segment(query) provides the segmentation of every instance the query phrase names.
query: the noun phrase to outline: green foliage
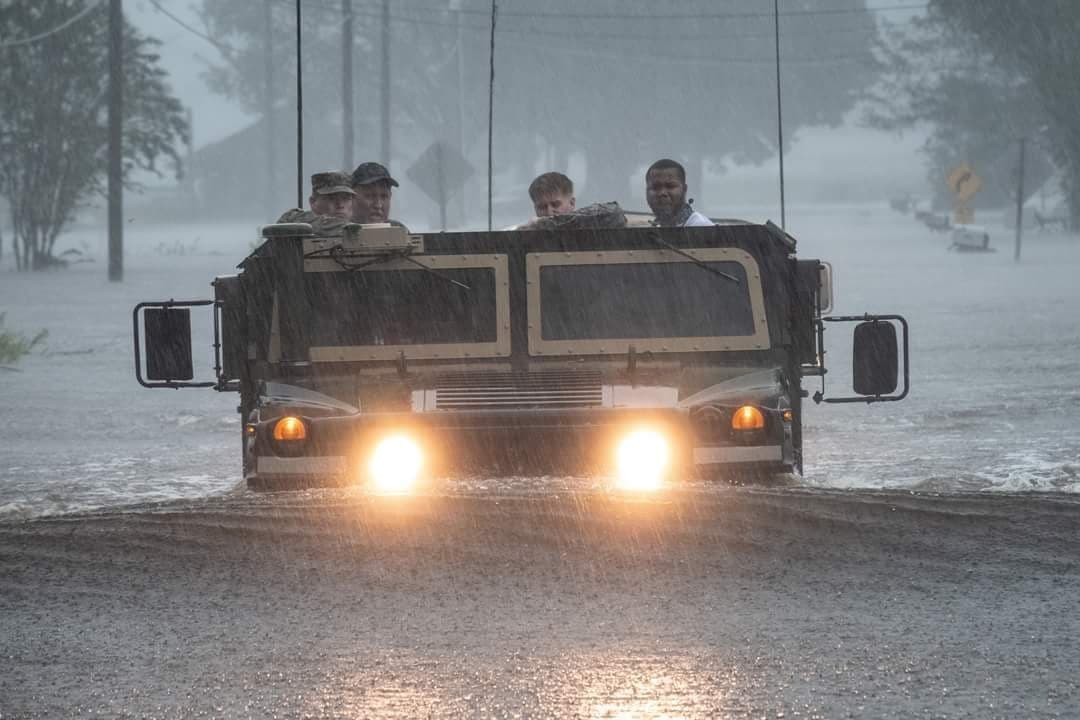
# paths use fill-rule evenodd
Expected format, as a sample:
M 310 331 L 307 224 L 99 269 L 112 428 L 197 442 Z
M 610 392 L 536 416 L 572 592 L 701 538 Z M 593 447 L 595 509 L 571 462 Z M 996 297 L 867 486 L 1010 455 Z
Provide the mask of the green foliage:
M 1080 87 L 1074 82 L 1072 69 L 1080 65 L 1080 5 L 1072 0 L 1044 0 L 1023 4 L 1008 0 L 981 0 L 977 2 L 930 1 L 926 16 L 883 34 L 880 48 L 889 69 L 880 85 L 871 94 L 870 123 L 895 130 L 929 123 L 933 131 L 926 149 L 931 161 L 931 176 L 935 187 L 942 187 L 945 170 L 962 160 L 974 163 L 981 175 L 998 184 L 1003 199 L 1015 193 L 1017 139 L 1029 137 L 1029 147 L 1043 152 L 1028 155 L 1027 182 L 1033 188 L 1053 170 L 1047 161 L 1064 171 L 1074 223 L 1080 215 L 1080 128 L 1074 120 L 1080 104 Z
M 29 340 L 23 335 L 9 331 L 3 329 L 5 314 L 0 312 L 0 363 L 10 363 L 15 362 L 38 346 L 43 344 L 48 335 L 47 330 L 41 330 Z
M 57 237 L 81 204 L 104 191 L 108 137 L 107 115 L 108 83 L 108 3 L 100 3 L 91 12 L 63 29 L 33 42 L 0 47 L 0 171 L 0 195 L 9 200 L 14 231 L 13 245 L 18 269 L 39 269 L 59 264 L 52 254 Z M 123 168 L 126 180 L 135 168 L 157 172 L 162 158 L 179 168 L 178 143 L 188 138 L 187 121 L 180 102 L 171 95 L 156 51 L 157 41 L 144 37 L 125 22 L 123 68 L 124 117 Z M 0 37 L 16 39 L 40 35 L 60 26 L 86 8 L 87 0 L 12 0 L 0 4 Z

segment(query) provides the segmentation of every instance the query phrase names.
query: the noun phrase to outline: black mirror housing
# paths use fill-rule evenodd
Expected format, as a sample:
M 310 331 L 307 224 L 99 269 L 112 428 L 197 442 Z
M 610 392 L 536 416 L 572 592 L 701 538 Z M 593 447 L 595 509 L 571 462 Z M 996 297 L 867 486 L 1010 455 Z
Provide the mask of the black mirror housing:
M 866 396 L 878 396 L 889 395 L 896 390 L 898 382 L 898 344 L 895 326 L 891 322 L 877 321 L 869 321 L 858 324 L 854 331 L 853 356 L 853 389 L 856 394 Z
M 193 378 L 192 346 L 190 312 L 189 308 L 147 308 L 144 313 L 144 323 L 146 338 L 146 366 L 148 379 L 158 381 L 187 381 Z

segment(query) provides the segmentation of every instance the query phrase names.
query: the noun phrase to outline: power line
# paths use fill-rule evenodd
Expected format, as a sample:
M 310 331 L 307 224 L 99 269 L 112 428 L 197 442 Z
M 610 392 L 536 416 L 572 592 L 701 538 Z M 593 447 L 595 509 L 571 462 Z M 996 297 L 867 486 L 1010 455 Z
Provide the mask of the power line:
M 0 43 L 0 49 L 19 46 L 33 43 L 60 32 L 85 17 L 99 5 L 102 0 L 95 0 L 80 11 L 70 18 L 54 28 L 27 38 Z
M 773 39 L 773 30 L 757 32 L 732 33 L 730 34 L 705 32 L 696 34 L 648 33 L 650 34 L 594 31 L 573 32 L 569 31 L 539 30 L 528 28 L 507 28 L 500 31 L 504 33 L 532 36 L 573 38 L 607 40 L 639 40 L 693 42 L 719 40 L 736 40 L 760 38 Z M 857 34 L 866 37 L 874 36 L 878 31 L 874 28 L 828 28 L 816 34 L 825 35 Z M 465 26 L 479 30 L 483 29 L 476 26 Z
M 656 13 L 580 12 L 552 13 L 540 13 L 521 11 L 500 11 L 500 15 L 507 17 L 518 17 L 547 20 L 571 19 L 575 20 L 586 19 L 667 21 L 752 18 L 771 19 L 774 14 L 766 11 L 690 13 L 686 14 Z M 872 14 L 926 9 L 926 2 L 914 4 L 910 3 L 872 8 L 830 8 L 811 10 L 795 10 L 778 13 L 780 17 L 831 16 L 849 14 Z M 428 12 L 446 12 L 446 7 L 413 6 L 412 9 Z M 487 16 L 487 11 L 478 9 L 463 9 L 456 11 L 469 15 Z M 331 6 L 311 0 L 306 0 L 306 4 L 332 10 Z
M 150 4 L 156 8 L 161 13 L 178 25 L 189 32 L 203 39 L 213 45 L 221 52 L 226 55 L 236 54 L 236 50 L 228 45 L 218 41 L 188 24 L 167 10 L 156 0 L 149 0 Z
M 563 17 L 573 19 L 612 19 L 647 20 L 651 21 L 666 20 L 676 21 L 681 20 L 750 18 L 771 19 L 774 13 L 757 11 L 755 12 L 716 12 L 678 15 L 666 14 L 634 14 L 604 13 L 531 13 L 523 12 L 506 14 L 522 17 L 557 19 Z M 888 6 L 873 8 L 830 8 L 815 10 L 796 10 L 778 13 L 780 17 L 819 16 L 827 16 L 917 10 L 926 8 L 926 3 Z
M 633 56 L 621 53 L 616 48 L 556 47 L 517 41 L 516 46 L 583 57 L 623 60 L 627 58 L 678 64 L 722 66 L 732 64 L 772 64 L 776 58 L 768 57 L 736 56 L 718 57 L 635 52 Z M 530 36 L 562 37 L 568 40 L 599 38 L 617 39 L 624 37 L 629 40 L 651 37 L 638 34 L 622 35 L 616 32 L 609 33 L 538 30 L 526 28 L 501 28 L 498 32 Z M 879 59 L 869 52 L 861 52 L 815 57 L 781 57 L 784 64 L 807 65 L 857 62 L 875 62 Z M 391 21 L 409 24 L 440 27 L 457 27 L 453 22 L 396 15 L 388 15 Z M 752 34 L 704 35 L 710 39 L 734 39 L 754 37 L 772 37 L 773 30 L 766 33 Z M 305 7 L 319 8 L 341 18 L 341 8 L 309 0 L 304 0 Z M 825 29 L 830 32 L 873 35 L 876 31 L 869 28 Z M 841 10 L 801 11 L 801 15 L 814 14 L 860 13 L 864 10 Z M 865 10 L 867 12 L 926 7 L 923 5 L 899 5 Z M 490 24 L 462 24 L 463 29 L 489 33 Z M 364 12 L 353 8 L 352 17 L 380 19 L 382 14 Z M 772 13 L 742 13 L 737 16 L 771 19 Z M 292 7 L 295 0 L 274 0 L 277 4 Z M 679 39 L 674 36 L 658 33 L 654 37 L 666 39 Z M 513 14 L 518 17 L 533 17 L 521 12 Z M 430 8 L 436 11 L 445 11 L 445 8 Z M 560 16 L 548 15 L 543 17 L 555 18 Z M 737 14 L 729 14 L 724 17 L 735 17 Z M 462 11 L 471 14 L 478 11 Z M 499 17 L 504 14 L 500 8 Z
M 511 16 L 545 19 L 594 19 L 617 20 L 679 21 L 684 20 L 755 18 L 768 19 L 774 17 L 772 12 L 747 12 L 711 12 L 679 15 L 667 14 L 622 14 L 613 12 L 577 13 L 549 13 L 507 12 Z M 823 16 L 901 11 L 921 9 L 925 9 L 926 3 L 889 6 L 874 8 L 840 8 L 813 10 L 797 10 L 778 13 L 780 17 Z
M 772 57 L 760 57 L 738 56 L 717 57 L 704 55 L 698 56 L 596 50 L 578 47 L 557 47 L 544 46 L 526 42 L 517 42 L 514 47 L 532 49 L 582 57 L 608 59 L 624 62 L 657 62 L 665 64 L 709 66 L 723 67 L 729 65 L 772 65 L 776 60 Z M 878 62 L 879 58 L 868 52 L 812 57 L 781 57 L 781 62 L 786 65 L 822 65 L 854 62 L 867 63 Z
M 772 38 L 774 31 L 731 33 L 709 33 L 706 28 L 699 34 L 674 34 L 659 32 L 646 34 L 596 31 L 575 32 L 558 30 L 513 27 L 500 29 L 499 32 L 519 35 L 592 39 L 657 39 L 681 41 L 691 41 L 758 38 Z M 389 15 L 391 21 L 404 24 L 435 27 L 456 28 L 457 24 L 450 20 L 439 20 L 399 15 Z M 817 34 L 857 34 L 869 37 L 876 34 L 876 28 L 870 27 L 827 27 L 821 29 Z M 359 18 L 381 19 L 381 14 L 360 12 L 354 9 L 350 17 Z M 482 25 L 469 23 L 461 26 L 466 29 L 485 33 L 490 29 L 486 23 Z M 325 5 L 315 5 L 329 12 L 334 12 L 340 17 L 340 11 Z M 280 4 L 287 4 L 291 0 L 275 0 Z M 521 13 L 517 17 L 525 17 Z

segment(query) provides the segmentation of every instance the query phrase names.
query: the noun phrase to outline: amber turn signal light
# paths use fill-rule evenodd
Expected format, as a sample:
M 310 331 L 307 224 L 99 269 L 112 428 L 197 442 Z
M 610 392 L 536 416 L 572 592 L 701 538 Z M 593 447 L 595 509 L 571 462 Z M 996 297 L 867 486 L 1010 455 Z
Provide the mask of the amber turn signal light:
M 742 406 L 733 414 L 731 424 L 733 429 L 738 431 L 759 430 L 764 428 L 765 422 L 762 412 L 756 407 L 749 405 Z
M 307 439 L 307 430 L 306 425 L 300 418 L 292 416 L 285 416 L 278 420 L 274 427 L 273 434 L 273 438 L 278 441 L 301 441 Z

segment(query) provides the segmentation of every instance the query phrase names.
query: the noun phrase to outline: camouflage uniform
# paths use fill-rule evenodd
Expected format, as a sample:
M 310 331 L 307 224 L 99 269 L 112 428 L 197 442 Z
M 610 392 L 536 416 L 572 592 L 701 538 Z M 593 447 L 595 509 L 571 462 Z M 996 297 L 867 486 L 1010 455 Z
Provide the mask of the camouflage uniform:
M 625 214 L 616 201 L 589 205 L 574 210 L 567 213 L 536 218 L 524 227 L 518 229 L 532 229 L 553 230 L 557 229 L 606 228 L 614 228 L 625 227 L 627 223 Z
M 277 223 L 307 223 L 311 226 L 316 235 L 327 236 L 341 236 L 346 225 L 352 224 L 352 221 L 333 216 L 316 214 L 314 211 L 295 208 L 284 212 L 278 219 Z M 327 195 L 341 193 L 354 194 L 351 185 L 351 178 L 344 172 L 325 172 L 313 174 L 311 178 L 313 195 Z
M 331 216 L 319 215 L 309 210 L 294 208 L 283 213 L 278 219 L 277 223 L 305 223 L 310 224 L 316 235 L 327 236 L 338 236 L 343 235 L 344 227 L 353 221 Z

